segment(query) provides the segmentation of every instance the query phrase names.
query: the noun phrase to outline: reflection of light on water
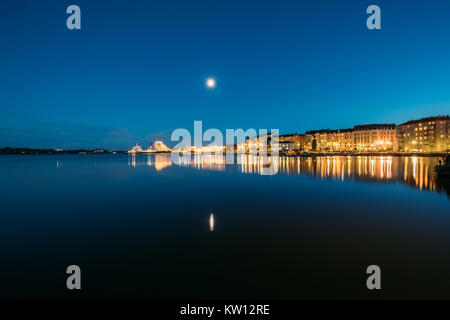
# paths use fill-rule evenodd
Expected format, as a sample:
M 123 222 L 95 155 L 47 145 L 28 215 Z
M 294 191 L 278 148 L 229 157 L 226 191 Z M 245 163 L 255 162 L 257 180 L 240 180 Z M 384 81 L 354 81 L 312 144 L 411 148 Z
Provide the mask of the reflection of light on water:
M 326 175 L 329 176 L 330 168 L 330 159 L 331 158 L 327 157 L 327 164 L 326 171 Z
M 408 172 L 409 158 L 405 158 L 404 167 L 404 169 L 403 180 L 406 181 L 408 176 Z
M 158 171 L 160 171 L 167 167 L 171 166 L 172 165 L 172 161 L 170 156 L 164 155 L 155 155 L 154 161 L 155 169 Z
M 419 172 L 419 188 L 422 189 L 423 187 L 424 182 L 423 179 L 423 158 L 420 159 Z
M 371 159 L 371 176 L 374 177 L 375 175 L 375 160 L 373 159 Z
M 209 170 L 224 171 L 226 166 L 226 160 L 225 156 L 221 155 L 213 154 L 215 155 L 208 155 L 196 154 L 192 156 L 188 155 L 180 159 L 179 166 L 192 167 L 198 170 Z
M 211 213 L 209 220 L 210 231 L 214 231 L 215 222 L 214 215 Z
M 416 179 L 417 162 L 417 157 L 412 157 L 413 165 L 413 178 Z
M 381 156 L 324 156 L 302 157 L 268 157 L 251 155 L 237 155 L 234 164 L 229 166 L 237 168 L 242 174 L 261 174 L 270 167 L 275 173 L 287 175 L 298 175 L 311 176 L 322 179 L 334 179 L 342 181 L 350 179 L 361 181 L 365 180 L 370 181 L 391 182 L 400 181 L 421 189 L 436 190 L 434 166 L 439 162 L 437 157 L 403 157 Z M 178 165 L 193 168 L 199 170 L 213 170 L 224 171 L 228 167 L 225 155 L 196 155 L 183 157 Z M 143 165 L 154 166 L 157 172 L 173 164 L 171 156 L 163 154 L 142 156 L 142 161 L 135 158 L 140 156 L 132 154 L 129 158 L 129 166 Z M 60 168 L 63 163 L 59 163 Z
M 358 175 L 361 175 L 362 173 L 362 164 L 361 157 L 358 157 Z
M 292 171 L 295 171 L 295 164 L 294 159 L 289 160 L 288 158 L 284 157 L 276 157 L 253 155 L 241 155 L 237 157 L 237 162 L 241 169 L 241 173 L 252 174 L 267 174 L 268 170 L 272 173 L 277 173 L 281 167 L 283 171 L 288 174 Z
M 349 156 L 319 156 L 315 157 L 280 157 L 279 162 L 279 173 L 289 175 L 302 175 L 313 176 L 322 179 L 334 179 L 343 181 L 348 179 L 387 182 L 401 181 L 407 184 L 412 185 L 421 189 L 436 190 L 434 166 L 438 163 L 438 159 L 433 157 L 404 157 L 382 156 L 359 156 L 355 157 Z M 247 156 L 243 156 L 243 161 L 241 161 L 241 173 L 258 173 L 259 164 L 258 161 L 251 161 Z
M 387 164 L 387 177 L 388 179 L 392 179 L 392 157 L 388 157 Z

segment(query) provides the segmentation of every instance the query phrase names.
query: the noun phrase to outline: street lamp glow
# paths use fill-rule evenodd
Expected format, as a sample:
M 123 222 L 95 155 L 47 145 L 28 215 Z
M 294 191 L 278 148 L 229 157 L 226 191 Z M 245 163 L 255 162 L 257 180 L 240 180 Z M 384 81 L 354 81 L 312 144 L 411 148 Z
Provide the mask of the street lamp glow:
M 211 89 L 215 87 L 216 86 L 216 82 L 214 78 L 208 78 L 206 81 L 206 86 Z

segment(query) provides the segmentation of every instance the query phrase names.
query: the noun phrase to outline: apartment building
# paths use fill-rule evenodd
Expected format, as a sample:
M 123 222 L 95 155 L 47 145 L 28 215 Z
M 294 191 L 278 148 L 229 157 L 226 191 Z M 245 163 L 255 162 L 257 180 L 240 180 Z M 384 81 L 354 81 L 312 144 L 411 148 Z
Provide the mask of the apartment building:
M 397 129 L 398 151 L 403 152 L 441 152 L 450 151 L 450 117 L 448 116 L 443 116 L 429 117 L 416 120 L 412 120 L 404 123 L 398 126 Z

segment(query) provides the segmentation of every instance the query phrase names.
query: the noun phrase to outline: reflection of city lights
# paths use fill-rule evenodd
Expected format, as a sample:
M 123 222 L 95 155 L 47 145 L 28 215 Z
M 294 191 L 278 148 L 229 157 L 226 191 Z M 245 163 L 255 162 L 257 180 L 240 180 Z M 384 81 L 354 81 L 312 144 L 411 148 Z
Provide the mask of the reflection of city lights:
M 160 171 L 165 168 L 172 165 L 172 161 L 170 156 L 164 155 L 155 155 L 155 163 L 154 161 L 155 169 L 158 171 Z
M 303 158 L 305 157 L 267 157 L 251 154 L 236 155 L 235 164 L 230 166 L 226 164 L 226 156 L 222 154 L 209 155 L 201 154 L 184 155 L 176 165 L 203 170 L 212 170 L 223 171 L 234 168 L 245 174 L 262 174 L 263 170 L 270 167 L 277 173 L 287 175 L 299 175 L 316 177 L 321 179 L 352 180 L 389 181 L 401 181 L 421 189 L 436 190 L 434 166 L 439 162 L 436 158 L 428 157 L 403 157 L 381 156 L 370 157 L 366 156 L 322 156 Z M 158 171 L 172 165 L 171 156 L 163 154 L 149 155 L 130 154 L 127 161 L 130 167 L 145 165 L 153 167 Z M 214 230 L 214 216 L 210 215 L 210 227 Z

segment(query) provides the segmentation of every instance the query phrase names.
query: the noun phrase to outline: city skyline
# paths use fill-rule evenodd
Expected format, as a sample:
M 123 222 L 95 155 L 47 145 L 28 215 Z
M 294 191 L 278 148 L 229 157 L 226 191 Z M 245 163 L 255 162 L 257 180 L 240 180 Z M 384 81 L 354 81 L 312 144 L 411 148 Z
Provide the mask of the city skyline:
M 445 121 L 445 127 L 443 129 L 445 132 L 445 139 L 448 140 L 447 144 L 450 144 L 450 116 L 448 115 L 436 115 L 428 116 L 418 119 L 411 119 L 398 124 L 385 122 L 376 124 L 373 123 L 369 124 L 356 124 L 349 128 L 328 128 L 312 129 L 301 132 L 288 132 L 278 134 L 280 138 L 292 137 L 309 135 L 313 136 L 318 134 L 349 133 L 360 130 L 360 128 L 376 126 L 393 126 L 394 130 L 402 126 L 412 123 L 419 123 L 440 119 Z M 47 147 L 41 148 L 33 146 L 11 146 L 0 146 L 0 148 L 25 149 L 67 151 L 73 150 L 86 151 L 105 150 L 126 152 L 130 148 L 120 149 L 109 148 L 102 146 L 98 146 L 95 148 L 82 148 L 67 149 L 56 147 L 58 148 Z M 150 134 L 150 140 L 145 142 L 150 142 L 150 149 L 155 143 L 157 144 L 162 142 L 164 147 L 168 147 L 163 144 L 167 144 L 169 148 L 171 148 L 180 141 L 179 140 L 173 141 L 156 136 L 152 140 Z M 202 146 L 207 147 L 212 142 L 202 140 Z M 139 146 L 142 142 L 133 141 L 134 147 L 142 148 Z M 254 136 L 250 135 L 245 138 L 250 139 L 257 138 L 258 135 Z M 252 128 L 235 128 L 231 130 L 243 129 L 244 131 L 248 129 L 254 129 Z M 186 128 L 191 134 L 195 131 Z M 216 128 L 203 128 L 206 130 Z M 190 145 L 194 146 L 194 142 Z M 226 146 L 225 142 L 222 146 Z M 270 128 L 267 132 L 270 133 Z
M 65 25 L 67 3 L 54 1 L 39 3 L 21 0 L 2 3 L 0 33 L 8 46 L 0 52 L 0 105 L 0 146 L 75 149 L 79 148 L 127 150 L 132 143 L 159 140 L 167 141 L 175 128 L 191 129 L 194 120 L 202 120 L 205 127 L 222 129 L 231 128 L 277 128 L 284 134 L 323 128 L 347 128 L 359 123 L 400 123 L 432 115 L 447 114 L 450 109 L 449 74 L 450 64 L 447 58 L 450 53 L 446 30 L 450 28 L 445 12 L 450 5 L 444 1 L 434 0 L 426 7 L 381 1 L 376 2 L 382 9 L 382 30 L 368 30 L 365 25 L 367 4 L 356 0 L 341 2 L 322 0 L 311 3 L 304 1 L 211 3 L 206 1 L 163 3 L 138 1 L 131 3 L 76 0 L 82 11 L 82 30 L 68 30 Z M 209 78 L 214 79 L 214 87 L 204 85 Z

